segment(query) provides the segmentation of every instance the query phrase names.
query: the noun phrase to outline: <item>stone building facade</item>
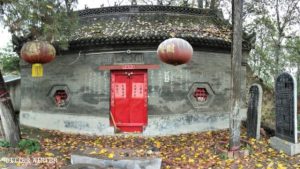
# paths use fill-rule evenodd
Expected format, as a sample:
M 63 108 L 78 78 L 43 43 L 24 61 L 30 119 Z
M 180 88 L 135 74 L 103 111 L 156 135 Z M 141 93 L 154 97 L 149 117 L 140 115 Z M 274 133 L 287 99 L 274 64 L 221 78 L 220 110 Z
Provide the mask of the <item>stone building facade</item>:
M 31 65 L 21 61 L 21 83 L 22 99 L 20 115 L 21 124 L 35 127 L 59 130 L 69 132 L 84 133 L 102 135 L 115 133 L 113 124 L 125 131 L 138 131 L 146 135 L 159 135 L 229 128 L 230 97 L 232 92 L 231 83 L 231 40 L 230 25 L 224 21 L 220 12 L 205 9 L 165 6 L 116 6 L 79 11 L 81 27 L 74 33 L 68 51 L 58 51 L 57 57 L 53 62 L 44 65 L 44 77 L 35 79 L 31 77 Z M 158 45 L 164 40 L 172 37 L 184 38 L 193 46 L 194 52 L 191 61 L 185 65 L 173 66 L 162 63 L 158 58 L 156 52 Z M 242 66 L 242 88 L 245 92 L 246 80 L 246 68 Z M 242 65 L 244 65 L 249 52 L 248 44 L 243 44 L 244 52 L 244 59 Z

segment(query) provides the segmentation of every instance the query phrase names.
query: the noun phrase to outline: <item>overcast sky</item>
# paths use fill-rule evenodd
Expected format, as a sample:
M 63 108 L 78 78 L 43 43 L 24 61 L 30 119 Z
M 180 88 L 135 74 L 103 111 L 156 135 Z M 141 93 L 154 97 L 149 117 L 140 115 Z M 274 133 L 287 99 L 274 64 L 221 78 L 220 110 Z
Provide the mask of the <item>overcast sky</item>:
M 1 37 L 0 44 L 0 48 L 5 47 L 7 43 L 8 43 L 10 39 L 10 35 L 7 30 L 6 28 L 4 31 L 3 26 L 3 25 L 1 22 L 0 29 L 0 33 Z

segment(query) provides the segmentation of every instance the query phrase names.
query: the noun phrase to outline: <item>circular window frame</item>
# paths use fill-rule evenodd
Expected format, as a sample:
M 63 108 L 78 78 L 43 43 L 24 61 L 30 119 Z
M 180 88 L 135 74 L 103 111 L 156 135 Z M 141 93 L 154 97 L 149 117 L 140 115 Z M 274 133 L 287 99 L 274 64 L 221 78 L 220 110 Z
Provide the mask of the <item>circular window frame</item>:
M 53 85 L 51 89 L 50 88 L 49 96 L 53 104 L 56 108 L 62 109 L 67 108 L 70 103 L 70 97 L 71 99 L 70 91 L 67 85 Z M 55 96 L 57 91 L 59 91 L 60 90 L 64 90 L 67 95 L 67 97 L 64 101 L 64 105 L 62 106 L 58 106 L 56 102 Z

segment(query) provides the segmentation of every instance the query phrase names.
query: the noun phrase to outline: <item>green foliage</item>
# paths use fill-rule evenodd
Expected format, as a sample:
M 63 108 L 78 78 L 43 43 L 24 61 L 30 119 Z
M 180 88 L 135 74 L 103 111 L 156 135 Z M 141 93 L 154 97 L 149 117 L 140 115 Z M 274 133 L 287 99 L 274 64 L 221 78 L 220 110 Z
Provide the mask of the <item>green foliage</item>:
M 3 67 L 3 72 L 6 73 L 15 72 L 19 72 L 20 67 L 19 66 L 19 57 L 4 57 L 0 59 L 0 61 Z
M 249 154 L 253 154 L 254 151 L 251 145 L 247 144 L 245 148 L 245 149 L 249 151 Z
M 18 55 L 14 52 L 12 51 L 13 49 L 11 45 L 9 43 L 6 47 L 2 48 L 0 48 L 0 64 L 2 68 L 1 72 L 2 71 L 4 73 L 19 73 L 19 59 Z
M 228 158 L 228 155 L 226 153 L 223 153 L 219 154 L 220 159 L 225 160 L 229 159 Z
M 6 148 L 10 147 L 10 143 L 8 141 L 0 140 L 0 147 L 5 147 Z
M 295 36 L 295 31 L 293 31 L 293 27 L 300 23 L 299 15 L 300 13 L 300 1 L 296 0 L 285 0 L 263 1 L 252 1 L 246 0 L 245 7 L 246 11 L 245 11 L 247 18 L 252 18 L 246 20 L 244 27 L 246 32 L 255 32 L 256 36 L 255 49 L 251 52 L 249 57 L 248 62 L 255 74 L 264 80 L 264 84 L 266 84 L 270 87 L 274 85 L 274 80 L 278 73 L 285 71 L 290 72 L 296 67 L 295 62 L 289 56 L 290 51 L 286 47 L 289 38 Z
M 288 42 L 286 44 L 287 55 L 287 59 L 291 61 L 290 62 L 289 66 L 291 67 L 295 67 L 297 70 L 296 75 L 295 79 L 296 78 L 298 84 L 300 83 L 300 37 L 295 37 L 288 39 Z M 298 96 L 300 93 L 300 85 L 298 85 L 297 86 L 298 90 Z
M 40 147 L 40 143 L 36 140 L 26 139 L 22 139 L 19 143 L 18 145 L 20 149 L 24 151 L 29 154 L 33 153 L 31 152 L 39 151 L 41 146 Z
M 10 32 L 18 37 L 29 37 L 33 39 L 50 41 L 48 42 L 52 43 L 54 42 L 59 44 L 61 48 L 66 48 L 68 39 L 71 33 L 76 29 L 77 23 L 77 18 L 76 14 L 72 10 L 72 6 L 71 4 L 77 2 L 74 0 L 67 0 L 63 1 L 59 0 L 13 0 L 4 6 L 4 20 L 5 24 L 9 27 Z

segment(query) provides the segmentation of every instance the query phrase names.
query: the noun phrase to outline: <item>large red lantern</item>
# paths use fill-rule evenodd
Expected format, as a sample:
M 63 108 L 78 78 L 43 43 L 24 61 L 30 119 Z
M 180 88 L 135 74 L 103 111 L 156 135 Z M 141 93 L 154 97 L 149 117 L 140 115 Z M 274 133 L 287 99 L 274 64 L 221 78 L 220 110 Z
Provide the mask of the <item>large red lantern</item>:
M 187 63 L 191 58 L 193 54 L 193 49 L 191 45 L 186 40 L 179 38 L 171 38 L 162 42 L 159 46 L 157 50 L 157 54 L 161 61 L 162 61 L 168 64 L 175 65 L 175 66 L 178 65 Z
M 44 41 L 31 41 L 26 43 L 22 46 L 21 53 L 21 57 L 27 62 L 32 64 L 32 77 L 42 77 L 43 75 L 43 69 L 42 64 L 48 63 L 52 61 L 55 58 L 56 52 L 55 48 L 49 43 Z

